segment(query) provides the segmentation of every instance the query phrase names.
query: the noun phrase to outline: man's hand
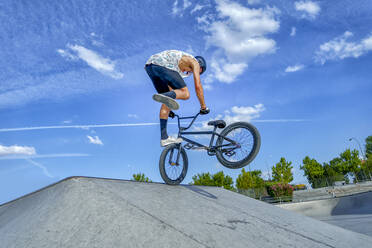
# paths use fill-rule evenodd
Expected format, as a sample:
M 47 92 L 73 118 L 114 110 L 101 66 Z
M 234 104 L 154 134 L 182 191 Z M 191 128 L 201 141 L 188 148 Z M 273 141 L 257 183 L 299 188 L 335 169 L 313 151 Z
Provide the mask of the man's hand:
M 203 115 L 205 115 L 209 113 L 210 111 L 210 109 L 206 107 L 205 108 L 201 108 L 200 110 L 200 114 Z
M 173 119 L 175 117 L 175 113 L 172 111 L 169 112 L 169 117 Z

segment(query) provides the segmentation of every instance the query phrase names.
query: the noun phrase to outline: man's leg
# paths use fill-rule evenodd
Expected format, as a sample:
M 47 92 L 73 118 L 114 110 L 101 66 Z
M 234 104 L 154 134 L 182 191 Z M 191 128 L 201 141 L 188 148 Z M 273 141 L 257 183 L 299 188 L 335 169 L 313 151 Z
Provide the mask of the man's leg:
M 165 104 L 162 104 L 161 107 L 159 116 L 160 118 L 161 139 L 161 146 L 165 146 L 172 143 L 181 143 L 183 139 L 179 138 L 176 138 L 168 137 L 167 130 L 167 122 L 170 110 Z M 177 99 L 181 99 L 185 100 L 189 98 L 189 93 L 187 88 L 185 87 L 181 89 L 178 89 L 174 90 L 169 86 L 168 85 L 169 90 L 170 91 L 165 93 L 173 93 L 173 95 L 176 95 Z
M 161 139 L 163 140 L 168 138 L 167 131 L 167 123 L 168 117 L 170 110 L 165 104 L 162 104 L 160 110 L 160 123 L 161 135 Z
M 184 81 L 178 73 L 174 71 L 172 71 L 166 68 L 161 68 L 160 66 L 159 70 L 162 70 L 163 76 L 164 74 L 164 79 L 167 83 L 168 85 L 169 91 L 166 92 L 157 90 L 159 91 L 157 92 L 163 92 L 158 94 L 153 95 L 153 99 L 156 101 L 160 102 L 167 105 L 170 109 L 175 110 L 179 109 L 179 104 L 173 99 L 178 99 L 185 100 L 189 99 L 190 95 L 189 91 Z
M 174 91 L 176 94 L 176 99 L 188 100 L 190 98 L 190 94 L 188 88 L 186 87 L 182 87 L 184 88 L 174 90 Z
M 165 104 L 162 104 L 160 110 L 160 121 L 161 135 L 161 139 L 166 139 L 168 138 L 167 131 L 167 122 L 170 110 Z M 169 86 L 168 85 L 169 91 L 164 93 L 163 94 L 171 93 L 175 93 L 171 87 Z M 170 96 L 171 98 L 171 95 Z
M 176 89 L 174 90 L 169 86 L 168 85 L 169 90 L 168 92 L 162 93 L 162 94 L 167 96 L 173 99 L 178 99 L 185 100 L 189 99 L 190 95 L 189 91 L 187 87 L 184 87 L 180 89 Z

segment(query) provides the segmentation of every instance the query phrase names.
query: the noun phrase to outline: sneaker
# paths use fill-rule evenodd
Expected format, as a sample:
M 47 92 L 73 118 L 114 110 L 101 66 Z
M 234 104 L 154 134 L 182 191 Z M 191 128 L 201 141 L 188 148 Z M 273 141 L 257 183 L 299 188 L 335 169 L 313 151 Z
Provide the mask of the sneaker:
M 177 138 L 169 136 L 167 139 L 161 139 L 161 141 L 160 142 L 162 147 L 164 147 L 168 145 L 176 143 L 177 144 L 182 142 L 184 140 L 181 138 Z
M 154 94 L 153 96 L 153 100 L 154 100 L 161 103 L 165 104 L 166 106 L 172 110 L 177 110 L 179 109 L 179 105 L 177 101 L 176 100 L 162 94 Z

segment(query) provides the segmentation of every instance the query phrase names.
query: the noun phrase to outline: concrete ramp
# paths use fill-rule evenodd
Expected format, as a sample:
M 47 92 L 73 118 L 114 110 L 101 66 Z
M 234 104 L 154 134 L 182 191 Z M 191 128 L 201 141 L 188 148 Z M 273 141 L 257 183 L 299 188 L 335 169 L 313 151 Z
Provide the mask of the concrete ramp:
M 339 215 L 344 215 L 367 214 L 372 214 L 372 192 L 366 192 L 353 195 L 334 198 L 303 202 L 296 203 L 282 204 L 277 206 L 303 214 L 307 216 L 316 217 L 323 217 Z
M 171 186 L 155 183 L 144 183 L 120 180 L 78 177 L 73 177 L 61 181 L 55 184 L 0 206 L 0 247 L 18 247 L 133 247 L 261 247 L 370 247 L 372 238 L 365 235 L 356 233 L 292 212 L 247 197 L 221 188 L 197 186 Z
M 279 207 L 321 220 L 331 224 L 335 225 L 357 232 L 372 236 L 372 192 L 366 192 L 353 195 L 333 198 L 331 199 L 319 200 L 304 202 L 285 204 L 278 205 Z

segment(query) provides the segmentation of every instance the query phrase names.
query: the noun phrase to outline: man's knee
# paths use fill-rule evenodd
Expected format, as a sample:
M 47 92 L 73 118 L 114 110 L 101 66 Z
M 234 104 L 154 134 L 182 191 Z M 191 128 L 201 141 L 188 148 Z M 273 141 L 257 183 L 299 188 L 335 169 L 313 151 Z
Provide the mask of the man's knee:
M 165 105 L 163 103 L 160 111 L 161 114 L 168 115 L 170 111 L 170 109 Z
M 186 88 L 188 87 L 185 87 L 181 89 L 183 93 L 185 101 L 186 100 L 190 98 L 190 94 L 188 89 Z

